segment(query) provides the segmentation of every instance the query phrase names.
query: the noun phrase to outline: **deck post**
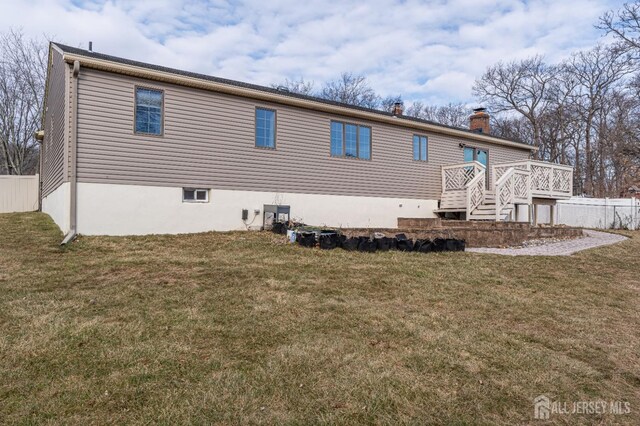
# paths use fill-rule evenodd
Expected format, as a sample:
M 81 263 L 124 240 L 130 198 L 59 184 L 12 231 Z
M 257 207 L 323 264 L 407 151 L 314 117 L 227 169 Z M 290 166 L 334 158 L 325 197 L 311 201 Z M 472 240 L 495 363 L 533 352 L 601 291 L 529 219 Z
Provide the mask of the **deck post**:
M 555 226 L 555 213 L 556 203 L 554 203 L 550 205 L 550 224 L 551 226 Z
M 535 203 L 533 205 L 533 226 L 537 226 L 538 224 L 538 205 L 539 204 Z

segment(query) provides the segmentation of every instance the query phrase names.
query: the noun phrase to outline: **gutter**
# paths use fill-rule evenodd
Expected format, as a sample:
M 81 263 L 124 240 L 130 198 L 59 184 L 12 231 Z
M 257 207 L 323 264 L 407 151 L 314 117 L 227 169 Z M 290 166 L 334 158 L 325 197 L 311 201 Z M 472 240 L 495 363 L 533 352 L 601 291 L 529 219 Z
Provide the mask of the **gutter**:
M 60 245 L 65 245 L 74 240 L 77 235 L 77 171 L 76 163 L 77 155 L 77 118 L 78 96 L 78 78 L 80 70 L 80 62 L 76 59 L 73 63 L 72 81 L 71 79 L 72 89 L 71 116 L 70 153 L 70 228 Z
M 443 127 L 431 124 L 402 119 L 396 116 L 387 116 L 340 106 L 327 104 L 307 99 L 294 98 L 250 88 L 231 85 L 177 74 L 165 71 L 154 70 L 138 66 L 123 64 L 103 59 L 98 59 L 65 52 L 63 57 L 66 62 L 70 63 L 81 62 L 83 67 L 158 81 L 254 99 L 341 115 L 394 125 L 400 125 L 409 128 L 468 139 L 482 141 L 493 144 L 513 147 L 533 152 L 538 151 L 537 147 L 530 146 L 481 134 L 474 134 L 467 131 Z

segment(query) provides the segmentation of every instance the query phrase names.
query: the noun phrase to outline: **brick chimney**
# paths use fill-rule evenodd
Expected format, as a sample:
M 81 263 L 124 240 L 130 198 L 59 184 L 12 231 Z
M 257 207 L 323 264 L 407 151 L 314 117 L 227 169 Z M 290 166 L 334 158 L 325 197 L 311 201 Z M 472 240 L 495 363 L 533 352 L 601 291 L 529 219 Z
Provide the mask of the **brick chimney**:
M 486 112 L 486 108 L 477 108 L 473 110 L 474 112 L 470 117 L 470 130 L 475 132 L 489 134 L 490 132 L 490 115 Z
M 393 110 L 392 112 L 394 116 L 402 116 L 403 114 L 403 103 L 401 102 L 395 102 L 393 106 Z

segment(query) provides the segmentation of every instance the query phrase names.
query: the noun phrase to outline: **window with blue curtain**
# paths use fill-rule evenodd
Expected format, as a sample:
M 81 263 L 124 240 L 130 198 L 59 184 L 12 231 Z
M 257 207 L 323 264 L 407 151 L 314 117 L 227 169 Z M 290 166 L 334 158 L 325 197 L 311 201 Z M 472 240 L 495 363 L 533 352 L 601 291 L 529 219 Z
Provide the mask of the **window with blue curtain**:
M 275 148 L 275 111 L 261 108 L 256 108 L 255 123 L 255 143 L 256 147 L 269 148 Z
M 414 160 L 419 161 L 428 161 L 428 139 L 426 136 L 414 135 L 413 138 L 413 154 Z
M 354 124 L 335 121 L 331 121 L 331 156 L 338 157 L 356 158 L 370 160 L 371 158 L 371 128 L 366 126 L 362 126 Z
M 139 133 L 155 135 L 161 135 L 163 128 L 163 92 L 159 90 L 137 87 L 135 95 L 135 132 Z
M 343 124 L 339 122 L 331 121 L 331 155 L 340 157 L 343 156 Z

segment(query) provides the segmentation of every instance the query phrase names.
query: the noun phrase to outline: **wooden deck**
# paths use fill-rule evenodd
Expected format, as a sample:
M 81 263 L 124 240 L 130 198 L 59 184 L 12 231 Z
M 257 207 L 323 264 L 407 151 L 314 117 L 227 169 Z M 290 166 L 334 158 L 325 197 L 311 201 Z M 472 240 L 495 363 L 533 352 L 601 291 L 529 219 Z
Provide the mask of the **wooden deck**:
M 442 191 L 439 208 L 434 212 L 440 215 L 448 213 L 461 213 L 469 220 L 488 220 L 492 221 L 513 220 L 516 212 L 516 206 L 533 206 L 536 211 L 538 204 L 555 204 L 555 200 L 568 199 L 572 196 L 573 180 L 573 168 L 569 166 L 529 160 L 519 162 L 496 164 L 491 168 L 493 188 L 486 188 L 486 168 L 480 163 L 475 161 L 451 165 L 442 167 Z

